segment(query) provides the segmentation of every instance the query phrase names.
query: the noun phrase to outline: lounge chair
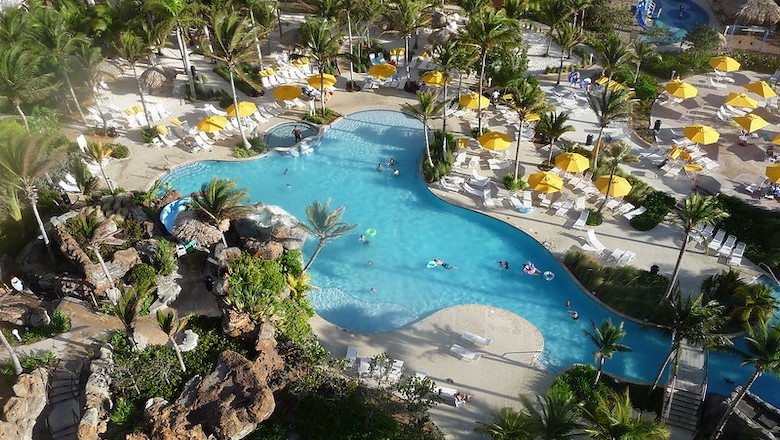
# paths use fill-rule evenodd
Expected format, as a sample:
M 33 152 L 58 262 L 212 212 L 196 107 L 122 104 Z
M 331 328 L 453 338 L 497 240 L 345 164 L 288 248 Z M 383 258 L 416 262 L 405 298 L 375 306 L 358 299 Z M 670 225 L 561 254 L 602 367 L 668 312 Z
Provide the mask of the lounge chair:
M 566 200 L 556 211 L 554 215 L 559 216 L 566 216 L 571 208 L 572 208 L 574 204 L 574 200 Z
M 61 179 L 58 183 L 58 184 L 63 190 L 69 193 L 80 193 L 82 192 L 80 188 L 78 186 L 74 185 L 62 180 Z
M 519 210 L 523 208 L 522 202 L 518 199 L 517 200 L 516 194 L 512 193 L 514 194 L 510 194 L 508 198 L 509 198 L 510 203 L 515 209 Z
M 371 364 L 370 366 L 371 360 L 368 358 L 358 358 L 358 376 L 362 378 L 367 378 L 371 376 Z
M 455 192 L 459 192 L 460 191 L 460 187 L 447 180 L 445 176 L 443 178 L 439 180 L 439 185 L 442 189 Z
M 636 257 L 636 253 L 635 253 L 631 251 L 625 251 L 623 255 L 618 259 L 617 263 L 620 264 L 626 264 L 630 262 Z
M 582 230 L 586 225 L 587 220 L 589 215 L 589 211 L 585 210 L 582 210 L 578 218 L 572 226 L 573 229 Z
M 463 185 L 463 189 L 468 193 L 477 196 L 477 197 L 482 198 L 483 196 L 483 192 L 474 188 L 468 183 L 464 183 Z
M 539 206 L 543 208 L 548 209 L 550 208 L 553 201 L 552 196 L 547 196 L 543 194 L 540 195 L 543 197 L 540 197 Z M 559 195 L 555 197 L 560 197 L 560 195 Z
M 636 206 L 630 203 L 627 202 L 622 204 L 616 209 L 617 214 L 619 215 L 623 215 L 627 213 L 636 209 Z
M 348 346 L 345 357 L 347 363 L 346 363 L 348 368 L 352 368 L 354 365 L 358 355 L 359 351 L 357 347 L 353 346 Z
M 484 346 L 490 345 L 492 339 L 481 336 L 468 332 L 464 332 L 460 335 L 464 341 L 467 341 L 477 345 Z
M 203 109 L 207 114 L 212 115 L 227 116 L 227 113 L 224 111 L 216 108 L 213 104 L 209 103 L 208 103 L 204 105 Z
M 484 207 L 487 209 L 495 209 L 496 207 L 495 203 L 492 197 L 490 188 L 487 188 L 483 190 L 482 196 Z
M 523 209 L 524 209 L 529 212 L 533 210 L 532 201 L 532 195 L 531 191 L 524 191 L 523 194 L 523 198 L 522 205 Z
M 722 244 L 723 239 L 726 235 L 726 230 L 718 230 L 713 238 L 709 241 L 707 245 L 708 249 L 715 250 L 719 250 Z
M 718 254 L 722 257 L 726 257 L 730 256 L 733 250 L 736 243 L 737 239 L 734 235 L 728 235 L 727 239 L 718 250 Z
M 626 251 L 619 248 L 617 248 L 613 250 L 613 252 L 606 258 L 610 261 L 618 262 L 623 256 L 624 255 Z
M 606 248 L 600 241 L 596 236 L 594 229 L 587 230 L 587 235 L 586 239 L 588 243 L 582 246 L 583 250 L 594 253 L 601 254 Z
M 480 359 L 482 355 L 479 353 L 473 352 L 457 344 L 453 344 L 450 349 L 450 352 L 456 355 L 462 360 L 476 361 L 476 360 Z
M 641 206 L 638 208 L 634 209 L 634 210 L 624 214 L 623 215 L 626 219 L 630 220 L 637 216 L 642 214 L 648 210 L 645 206 Z
M 578 211 L 582 211 L 585 210 L 585 202 L 586 198 L 583 194 L 575 200 L 574 209 Z
M 489 184 L 491 180 L 490 177 L 484 176 L 479 175 L 476 169 L 472 169 L 472 179 L 469 180 L 469 183 L 475 186 L 480 187 L 484 187 Z
M 713 225 L 707 224 L 702 228 L 696 229 L 691 236 L 691 240 L 699 244 L 702 244 L 710 238 L 715 229 Z
M 729 265 L 735 265 L 739 266 L 740 265 L 747 245 L 743 242 L 739 242 L 734 249 L 727 263 Z
M 487 160 L 489 167 L 490 170 L 499 170 L 505 167 L 506 165 L 506 161 L 504 160 L 491 158 Z
M 461 168 L 464 163 L 466 159 L 466 152 L 464 151 L 465 152 L 458 153 L 455 158 L 455 160 L 453 164 L 453 168 Z

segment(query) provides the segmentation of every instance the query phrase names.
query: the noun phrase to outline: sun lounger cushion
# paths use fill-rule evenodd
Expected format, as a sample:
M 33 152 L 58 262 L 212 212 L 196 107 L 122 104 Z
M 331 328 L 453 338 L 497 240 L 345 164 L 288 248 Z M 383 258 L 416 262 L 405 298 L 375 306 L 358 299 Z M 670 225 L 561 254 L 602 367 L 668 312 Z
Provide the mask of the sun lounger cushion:
M 475 361 L 481 358 L 481 354 L 473 352 L 457 344 L 453 344 L 449 351 L 463 359 L 471 361 Z
M 463 332 L 461 336 L 463 340 L 479 345 L 485 346 L 489 345 L 492 341 L 492 339 L 488 338 L 468 332 Z

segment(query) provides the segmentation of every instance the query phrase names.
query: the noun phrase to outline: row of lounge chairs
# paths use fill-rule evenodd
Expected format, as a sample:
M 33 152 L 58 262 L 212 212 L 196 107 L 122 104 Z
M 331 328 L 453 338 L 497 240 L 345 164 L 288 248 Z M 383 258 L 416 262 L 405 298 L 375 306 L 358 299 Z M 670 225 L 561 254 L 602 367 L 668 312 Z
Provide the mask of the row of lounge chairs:
M 708 251 L 712 251 L 716 252 L 718 257 L 724 259 L 728 265 L 740 265 L 747 245 L 743 242 L 737 242 L 736 236 L 727 234 L 726 230 L 715 230 L 714 225 L 706 225 L 698 229 L 691 235 L 691 239 L 698 244 L 705 247 Z
M 593 253 L 599 256 L 605 255 L 607 250 L 597 237 L 595 232 L 592 228 L 586 231 L 586 243 L 580 247 L 587 252 Z M 626 264 L 632 261 L 636 257 L 636 253 L 626 250 L 615 248 L 606 258 L 607 260 L 619 264 Z

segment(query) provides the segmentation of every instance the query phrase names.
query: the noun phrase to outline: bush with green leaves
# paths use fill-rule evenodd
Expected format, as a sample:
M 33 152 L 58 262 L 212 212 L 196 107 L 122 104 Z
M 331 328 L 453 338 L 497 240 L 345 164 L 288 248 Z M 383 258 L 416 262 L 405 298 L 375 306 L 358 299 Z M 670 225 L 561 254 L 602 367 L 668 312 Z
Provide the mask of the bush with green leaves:
M 234 147 L 234 153 L 235 157 L 239 158 L 243 158 L 252 157 L 262 153 L 266 150 L 266 146 L 264 142 L 262 137 L 257 136 L 249 138 L 248 141 L 250 143 L 251 147 L 248 149 L 243 146 L 243 142 L 238 142 Z
M 430 183 L 436 181 L 450 173 L 454 159 L 454 153 L 456 146 L 455 139 L 452 133 L 447 132 L 447 148 L 444 152 L 442 147 L 443 139 L 443 132 L 440 130 L 436 130 L 430 142 L 429 148 L 431 152 L 432 158 L 434 164 L 432 168 L 427 160 L 423 160 L 423 175 L 426 182 Z
M 516 182 L 514 178 L 514 173 L 508 173 L 503 176 L 502 181 L 504 185 L 508 190 L 513 191 L 518 191 L 522 190 L 527 187 L 527 182 L 520 178 L 518 178 Z
M 280 257 L 276 260 L 281 266 L 282 273 L 289 274 L 296 276 L 300 275 L 303 271 L 303 259 L 301 250 L 285 249 Z
M 156 128 L 152 127 L 143 127 L 140 132 L 141 134 L 142 141 L 145 143 L 152 143 L 159 133 L 157 132 Z
M 741 63 L 742 70 L 749 70 L 761 73 L 772 74 L 778 69 L 780 69 L 780 58 L 774 54 L 766 53 L 761 53 L 745 51 L 734 51 L 729 55 Z
M 280 301 L 280 295 L 284 290 L 286 283 L 281 266 L 277 261 L 262 260 L 254 257 L 247 253 L 243 253 L 240 257 L 228 264 L 228 285 L 226 302 L 237 311 L 249 313 L 256 319 L 262 319 L 274 315 Z
M 748 203 L 739 197 L 720 194 L 718 198 L 722 208 L 731 215 L 720 221 L 716 226 L 727 231 L 746 244 L 745 257 L 756 264 L 762 262 L 770 266 L 775 273 L 780 273 L 780 212 L 765 209 Z
M 142 263 L 132 267 L 125 277 L 126 282 L 135 287 L 139 291 L 144 292 L 157 285 L 157 270 L 152 266 L 146 263 Z
M 106 145 L 111 148 L 111 157 L 115 159 L 123 159 L 129 157 L 130 153 L 129 149 L 125 144 L 112 143 Z
M 259 84 L 260 80 L 253 81 L 257 87 L 257 88 L 247 82 L 236 74 L 233 75 L 236 88 L 245 94 L 250 97 L 257 97 L 263 95 L 262 88 Z M 230 82 L 230 73 L 225 65 L 219 64 L 212 70 L 226 81 Z M 241 69 L 246 76 L 253 79 L 257 72 L 257 68 L 249 65 L 242 65 L 237 68 Z M 232 97 L 231 101 L 228 105 L 232 104 Z
M 158 274 L 165 276 L 170 275 L 176 267 L 176 261 L 174 245 L 169 241 L 165 239 L 160 239 L 156 241 L 155 252 L 155 263 L 154 265 Z
M 65 332 L 69 330 L 71 326 L 70 316 L 60 311 L 56 310 L 52 313 L 50 322 L 48 325 L 38 328 L 32 327 L 26 330 L 21 334 L 24 344 L 28 344 L 39 340 L 46 339 Z
M 247 357 L 251 357 L 254 352 L 253 344 L 248 341 L 229 337 L 222 334 L 220 326 L 220 318 L 197 316 L 188 319 L 188 328 L 199 335 L 198 345 L 194 350 L 182 353 L 187 369 L 187 377 L 210 374 L 216 366 L 216 362 L 220 354 L 225 351 L 233 351 Z
M 325 119 L 322 117 L 316 114 L 308 114 L 303 117 L 303 120 L 310 122 L 314 124 L 321 125 L 325 123 Z
M 719 47 L 721 39 L 721 34 L 707 24 L 701 24 L 695 28 L 688 31 L 683 39 L 692 44 L 694 50 L 705 52 L 710 54 Z
M 599 397 L 604 397 L 608 394 L 609 390 L 605 384 L 601 382 L 594 386 L 595 379 L 597 372 L 595 368 L 591 365 L 576 365 L 559 376 L 551 386 L 552 389 L 571 392 L 575 396 L 575 400 L 582 403 L 586 408 L 590 408 L 594 407 Z
M 40 367 L 53 367 L 57 360 L 54 352 L 50 351 L 39 355 L 21 356 L 19 360 L 24 373 L 28 373 Z M 16 376 L 12 362 L 10 360 L 0 365 L 0 383 L 1 383 L 9 387 L 16 383 Z
M 665 219 L 667 215 L 676 203 L 676 199 L 665 192 L 654 190 L 645 196 L 640 202 L 638 199 L 636 205 L 646 207 L 647 211 L 633 218 L 630 222 L 631 226 L 638 230 L 643 231 L 652 229 Z M 630 196 L 628 200 L 633 200 Z
M 586 220 L 586 224 L 590 226 L 596 226 L 602 224 L 603 220 L 603 213 L 593 208 L 588 208 L 588 216 Z

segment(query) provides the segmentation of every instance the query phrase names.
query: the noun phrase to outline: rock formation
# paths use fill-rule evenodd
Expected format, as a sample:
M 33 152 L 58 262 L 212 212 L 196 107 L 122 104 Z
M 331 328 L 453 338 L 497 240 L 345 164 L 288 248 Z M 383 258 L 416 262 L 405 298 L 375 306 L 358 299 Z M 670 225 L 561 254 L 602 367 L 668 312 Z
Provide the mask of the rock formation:
M 8 293 L 4 295 L 0 295 L 0 322 L 7 322 L 19 326 L 41 327 L 47 325 L 51 322 L 50 316 L 45 308 L 41 307 L 41 301 L 34 297 L 23 293 Z
M 252 205 L 254 212 L 233 222 L 232 225 L 239 236 L 247 240 L 253 239 L 260 243 L 264 243 L 272 241 L 280 243 L 284 249 L 301 249 L 308 235 L 296 225 L 300 224 L 296 218 L 278 206 L 261 204 Z
M 113 406 L 110 391 L 111 378 L 110 374 L 114 367 L 113 355 L 109 347 L 100 347 L 100 357 L 90 363 L 90 374 L 85 387 L 85 409 L 78 428 L 78 440 L 98 440 L 100 435 L 106 431 L 109 413 Z
M 28 374 L 21 374 L 13 387 L 14 397 L 9 398 L 3 409 L 4 420 L 0 420 L 0 439 L 32 440 L 33 429 L 37 419 L 46 405 L 47 399 L 47 387 L 49 378 L 47 370 L 42 367 Z

